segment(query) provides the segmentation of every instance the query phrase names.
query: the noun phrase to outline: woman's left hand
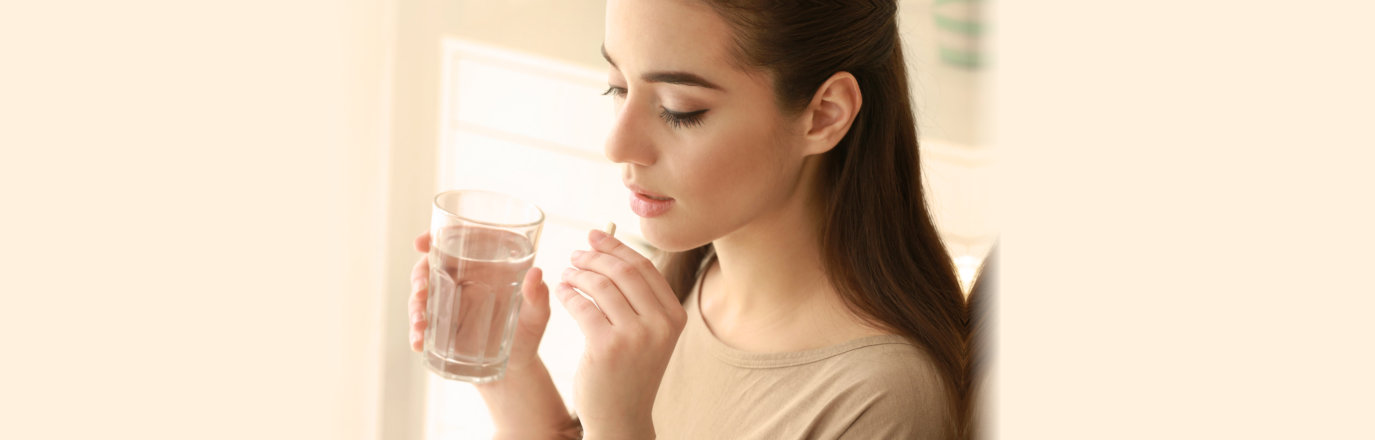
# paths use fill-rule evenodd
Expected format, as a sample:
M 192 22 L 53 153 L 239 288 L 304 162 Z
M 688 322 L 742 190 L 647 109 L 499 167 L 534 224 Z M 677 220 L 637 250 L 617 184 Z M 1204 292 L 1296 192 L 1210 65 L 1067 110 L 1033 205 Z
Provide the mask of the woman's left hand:
M 577 370 L 575 381 L 575 405 L 588 438 L 654 438 L 651 411 L 662 376 L 686 321 L 686 313 L 664 277 L 650 261 L 617 239 L 595 229 L 588 235 L 592 250 L 573 252 L 572 267 L 565 271 L 555 293 L 583 331 L 586 339 L 585 351 Z M 572 289 L 579 289 L 594 299 L 595 305 Z

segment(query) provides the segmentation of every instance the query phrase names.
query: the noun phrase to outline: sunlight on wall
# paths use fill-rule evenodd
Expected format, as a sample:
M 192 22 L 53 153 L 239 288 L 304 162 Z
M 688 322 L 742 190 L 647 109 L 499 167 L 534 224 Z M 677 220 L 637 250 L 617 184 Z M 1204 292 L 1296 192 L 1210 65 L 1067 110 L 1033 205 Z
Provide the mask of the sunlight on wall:
M 954 257 L 955 264 L 962 287 L 967 293 L 972 286 L 982 260 L 981 258 L 973 256 L 966 255 Z

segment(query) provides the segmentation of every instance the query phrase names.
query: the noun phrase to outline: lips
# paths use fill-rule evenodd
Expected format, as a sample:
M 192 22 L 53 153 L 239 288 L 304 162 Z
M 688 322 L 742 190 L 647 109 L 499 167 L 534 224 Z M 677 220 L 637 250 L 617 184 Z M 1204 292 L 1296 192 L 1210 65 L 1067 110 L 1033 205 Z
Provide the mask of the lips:
M 675 199 L 661 194 L 650 191 L 637 185 L 628 183 L 626 186 L 631 192 L 629 203 L 632 210 L 637 216 L 648 218 L 658 216 L 663 214 L 670 210 L 675 203 Z
M 651 195 L 647 193 L 636 193 L 639 195 L 652 200 L 659 201 L 668 201 L 673 200 L 672 198 L 655 196 Z
M 673 198 L 650 190 L 633 183 L 626 182 L 625 185 L 632 193 L 644 196 L 646 198 L 658 201 L 668 201 L 673 200 Z

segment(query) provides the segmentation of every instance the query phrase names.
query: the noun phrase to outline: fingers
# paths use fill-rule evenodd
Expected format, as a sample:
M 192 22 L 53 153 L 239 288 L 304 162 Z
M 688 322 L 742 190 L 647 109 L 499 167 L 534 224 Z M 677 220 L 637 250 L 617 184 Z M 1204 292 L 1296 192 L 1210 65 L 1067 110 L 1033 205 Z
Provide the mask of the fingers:
M 544 281 L 542 271 L 538 268 L 533 268 L 528 271 L 523 282 L 522 289 L 522 295 L 526 304 L 528 309 L 535 313 L 533 317 L 547 322 L 550 312 L 548 299 L 549 293 L 548 287 Z
M 429 272 L 428 255 L 422 255 L 413 266 L 413 269 L 410 278 L 413 292 L 423 285 L 428 284 Z
M 419 351 L 423 349 L 424 333 L 429 322 L 425 318 L 425 312 L 427 304 L 428 291 L 428 287 L 421 287 L 421 289 L 413 293 L 409 303 L 408 308 L 410 319 L 410 333 L 409 340 L 413 351 Z
M 429 252 L 431 237 L 430 231 L 426 231 L 415 239 L 414 244 L 415 249 L 419 252 L 425 253 Z
M 413 351 L 420 351 L 423 344 L 424 332 L 427 324 L 426 315 L 426 310 L 428 298 L 428 288 L 429 266 L 426 256 L 422 256 L 413 267 L 411 278 L 412 293 L 408 303 L 408 315 L 411 328 L 409 338 Z
M 658 301 L 651 287 L 640 272 L 630 264 L 625 262 L 616 256 L 596 251 L 587 252 L 575 251 L 571 260 L 573 266 L 585 274 L 580 276 L 592 277 L 608 280 L 623 297 L 636 315 L 644 315 L 661 311 L 663 307 Z M 602 301 L 598 296 L 597 304 L 602 305 Z M 617 318 L 612 317 L 613 325 Z
M 628 303 L 624 292 L 611 279 L 604 275 L 591 270 L 579 270 L 575 268 L 567 268 L 562 275 L 562 283 L 574 287 L 590 296 L 609 322 L 614 326 L 626 324 L 635 319 L 637 315 Z
M 561 282 L 552 290 L 564 307 L 574 319 L 585 335 L 592 336 L 602 335 L 611 325 L 604 314 L 591 301 L 574 291 L 571 285 Z
M 614 256 L 638 272 L 650 289 L 654 297 L 660 304 L 661 310 L 670 311 L 680 310 L 682 307 L 666 280 L 650 260 L 616 238 L 611 236 L 600 230 L 592 230 L 589 234 L 589 243 L 595 251 Z M 670 315 L 677 315 L 676 311 Z

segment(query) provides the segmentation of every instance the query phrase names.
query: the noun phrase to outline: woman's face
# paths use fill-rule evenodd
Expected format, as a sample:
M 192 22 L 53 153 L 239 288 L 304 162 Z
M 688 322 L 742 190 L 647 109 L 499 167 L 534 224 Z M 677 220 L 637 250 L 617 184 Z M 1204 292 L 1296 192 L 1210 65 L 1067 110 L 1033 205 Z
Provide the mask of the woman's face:
M 607 158 L 624 165 L 623 180 L 630 189 L 630 206 L 641 218 L 641 229 L 649 243 L 667 251 L 682 251 L 706 244 L 775 211 L 799 186 L 803 155 L 796 152 L 793 122 L 776 106 L 769 74 L 739 70 L 731 57 L 732 33 L 726 22 L 705 3 L 695 0 L 609 0 L 607 6 L 604 52 L 609 62 L 608 82 L 616 103 L 616 119 L 605 148 Z M 636 192 L 672 199 L 661 203 Z

